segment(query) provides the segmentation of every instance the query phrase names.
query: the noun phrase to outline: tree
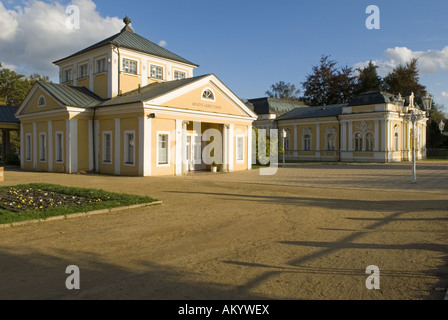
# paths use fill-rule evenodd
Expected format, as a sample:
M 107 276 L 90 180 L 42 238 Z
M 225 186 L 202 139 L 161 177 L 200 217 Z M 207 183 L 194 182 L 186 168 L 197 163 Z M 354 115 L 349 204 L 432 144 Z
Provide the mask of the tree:
M 426 93 L 426 87 L 420 84 L 419 81 L 418 59 L 414 58 L 404 66 L 400 65 L 393 69 L 384 79 L 384 90 L 389 93 L 396 95 L 401 94 L 403 97 L 408 96 L 409 92 L 413 92 L 415 96 L 415 102 L 422 106 L 421 99 Z
M 368 65 L 362 68 L 357 68 L 358 74 L 356 87 L 355 94 L 359 94 L 371 91 L 381 91 L 383 86 L 381 77 L 377 73 L 378 66 L 374 65 L 371 60 Z
M 306 81 L 302 82 L 302 85 L 304 89 L 304 94 L 302 98 L 308 105 L 315 106 L 344 103 L 353 98 L 355 90 L 356 78 L 351 68 L 347 66 L 340 69 L 337 68 L 337 62 L 329 59 L 329 56 L 322 56 L 320 62 L 320 66 L 313 66 L 312 70 L 313 72 L 306 77 Z
M 300 90 L 296 88 L 294 84 L 286 83 L 284 81 L 280 81 L 270 86 L 272 91 L 267 91 L 265 92 L 269 97 L 274 98 L 281 99 L 298 100 L 298 95 L 300 92 Z
M 0 103 L 3 104 L 18 106 L 22 103 L 29 91 L 36 81 L 49 81 L 49 77 L 40 75 L 36 73 L 27 77 L 25 75 L 19 74 L 12 70 L 6 68 L 2 68 L 1 62 L 0 64 Z
M 438 126 L 439 126 L 440 121 L 446 122 L 445 115 L 440 111 L 443 107 L 437 104 L 433 104 L 433 106 L 429 114 L 429 119 L 427 123 L 427 148 L 448 148 L 448 137 L 441 134 Z

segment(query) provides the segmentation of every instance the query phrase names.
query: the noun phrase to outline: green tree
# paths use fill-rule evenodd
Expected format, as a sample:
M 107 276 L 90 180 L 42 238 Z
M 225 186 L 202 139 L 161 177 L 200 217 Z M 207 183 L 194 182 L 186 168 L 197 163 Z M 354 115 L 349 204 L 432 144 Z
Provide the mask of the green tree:
M 423 97 L 426 93 L 426 87 L 420 84 L 419 80 L 418 59 L 412 59 L 405 65 L 400 65 L 393 69 L 384 79 L 384 90 L 389 93 L 396 95 L 400 94 L 404 97 L 408 95 L 411 92 L 413 92 L 415 96 L 415 102 L 420 105 L 422 105 L 421 97 Z
M 318 66 L 313 66 L 311 74 L 307 75 L 306 80 L 302 84 L 304 91 L 303 97 L 301 99 L 311 106 L 317 106 L 334 104 L 345 103 L 354 97 L 356 78 L 352 69 L 348 66 L 341 68 L 337 68 L 337 62 L 329 59 L 329 56 L 322 56 Z
M 19 106 L 23 101 L 33 85 L 37 81 L 49 81 L 49 77 L 40 75 L 36 73 L 27 77 L 25 75 L 19 74 L 12 70 L 6 68 L 2 68 L 1 62 L 0 64 L 0 103 L 8 105 Z
M 285 83 L 283 80 L 271 85 L 271 91 L 266 91 L 265 94 L 272 98 L 282 99 L 297 100 L 298 100 L 298 95 L 300 92 L 300 90 L 296 88 L 294 84 L 289 83 Z
M 359 94 L 371 91 L 381 91 L 383 86 L 381 77 L 377 73 L 378 66 L 374 65 L 371 60 L 368 65 L 362 68 L 357 68 L 358 74 L 356 87 L 355 94 Z
M 429 114 L 429 119 L 427 123 L 427 148 L 448 148 L 448 137 L 441 134 L 438 126 L 439 126 L 440 121 L 444 121 L 446 123 L 447 120 L 444 115 L 441 111 L 443 106 L 437 104 L 433 104 L 433 106 Z

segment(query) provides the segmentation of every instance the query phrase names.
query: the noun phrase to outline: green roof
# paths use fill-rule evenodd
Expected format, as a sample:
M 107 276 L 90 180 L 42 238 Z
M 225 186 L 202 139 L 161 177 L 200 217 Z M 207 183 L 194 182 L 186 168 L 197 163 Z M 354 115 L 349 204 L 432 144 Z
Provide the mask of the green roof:
M 203 75 L 190 78 L 180 79 L 182 80 L 176 80 L 159 83 L 153 83 L 145 86 L 138 89 L 133 90 L 105 101 L 99 104 L 98 107 L 117 105 L 126 104 L 137 102 L 141 102 L 149 100 L 157 97 L 179 88 L 186 85 L 196 81 L 209 75 Z
M 191 65 L 198 66 L 197 64 L 193 63 L 174 53 L 158 45 L 135 33 L 129 27 L 125 27 L 122 31 L 110 37 L 84 49 L 73 54 L 65 58 L 58 60 L 54 62 L 55 64 L 59 62 L 75 56 L 101 47 L 107 45 L 114 45 L 121 48 L 125 48 L 134 50 L 146 53 L 160 57 L 185 63 Z
M 309 107 L 299 101 L 283 99 L 278 99 L 267 97 L 263 98 L 251 99 L 247 100 L 253 105 L 254 112 L 259 115 L 264 114 L 276 114 L 278 117 L 297 108 Z
M 307 118 L 326 117 L 335 116 L 342 114 L 342 109 L 348 104 L 337 104 L 333 105 L 329 105 L 312 107 L 298 108 L 295 109 L 277 118 L 277 120 L 302 119 Z
M 46 82 L 38 81 L 38 84 L 42 87 L 55 98 L 64 105 L 70 106 L 93 107 L 104 101 L 85 87 L 78 87 L 52 83 L 50 82 Z

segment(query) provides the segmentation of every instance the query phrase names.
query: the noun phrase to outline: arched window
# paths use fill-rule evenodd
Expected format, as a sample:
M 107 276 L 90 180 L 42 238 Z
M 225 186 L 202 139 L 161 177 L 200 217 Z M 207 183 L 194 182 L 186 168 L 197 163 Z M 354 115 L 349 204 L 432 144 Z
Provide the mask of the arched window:
M 363 149 L 363 138 L 361 133 L 355 133 L 354 137 L 355 151 L 362 151 Z
M 395 151 L 399 151 L 399 131 L 400 127 L 399 125 L 395 125 L 394 130 L 394 149 Z
M 41 107 L 46 105 L 46 100 L 44 96 L 40 96 L 38 100 L 38 106 Z
M 399 151 L 399 136 L 398 132 L 395 132 L 394 139 L 394 143 L 395 151 Z
M 215 96 L 212 90 L 210 89 L 205 89 L 202 93 L 202 99 L 214 101 L 215 100 Z
M 304 128 L 303 131 L 303 151 L 311 151 L 311 129 L 309 128 Z
M 373 151 L 374 145 L 374 137 L 372 133 L 368 132 L 366 135 L 366 151 Z

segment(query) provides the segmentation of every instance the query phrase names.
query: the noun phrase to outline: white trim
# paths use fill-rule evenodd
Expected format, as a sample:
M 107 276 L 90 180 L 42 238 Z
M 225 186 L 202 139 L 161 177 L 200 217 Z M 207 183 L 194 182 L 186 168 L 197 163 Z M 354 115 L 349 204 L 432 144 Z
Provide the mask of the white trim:
M 114 172 L 117 176 L 118 175 L 120 174 L 121 156 L 120 148 L 121 144 L 121 129 L 120 127 L 121 123 L 121 119 L 119 118 L 115 118 L 115 135 L 114 137 L 115 141 L 114 146 L 115 144 L 115 151 L 114 153 L 115 155 L 114 159 L 115 163 Z
M 123 140 L 123 153 L 124 151 L 123 158 L 123 162 L 124 166 L 130 166 L 134 167 L 136 164 L 135 151 L 137 146 L 135 144 L 136 138 L 136 134 L 135 130 L 126 130 L 124 131 Z M 128 155 L 128 151 L 129 145 L 125 145 L 125 144 L 127 141 L 127 135 L 128 135 L 131 134 L 133 135 L 133 150 L 132 163 L 127 159 Z
M 77 173 L 78 171 L 78 119 L 70 119 L 70 139 L 71 159 L 71 173 Z
M 234 124 L 230 124 L 229 127 L 229 162 L 228 164 L 229 168 L 229 172 L 232 172 L 234 169 L 234 160 L 235 162 L 234 155 Z
M 24 131 L 23 124 L 20 124 L 20 163 L 22 168 L 23 168 L 24 162 L 24 153 L 25 155 L 24 148 L 25 143 L 24 140 Z
M 240 134 L 241 135 L 236 135 L 235 139 L 236 143 L 236 162 L 237 164 L 241 164 L 244 163 L 246 157 L 245 156 L 245 151 L 246 149 L 244 145 L 245 145 L 245 136 Z M 242 149 L 243 147 L 242 154 L 242 159 L 240 159 L 238 158 L 239 154 L 238 143 L 238 139 L 239 139 L 242 138 Z
M 170 165 L 170 156 L 171 158 L 170 152 L 171 154 L 170 144 L 171 140 L 169 131 L 157 131 L 156 142 L 157 142 L 156 153 L 156 167 L 169 167 Z M 167 147 L 166 145 L 167 153 L 167 163 L 159 164 L 159 136 L 161 135 L 167 135 Z M 177 170 L 177 165 L 176 167 L 176 172 Z
M 27 133 L 25 136 L 25 143 L 24 156 L 24 160 L 27 162 L 31 162 L 33 159 L 33 140 L 32 135 L 31 133 Z M 29 143 L 28 140 L 28 136 L 29 138 Z
M 213 89 L 209 87 L 206 87 L 202 90 L 200 99 L 204 101 L 209 101 L 216 102 L 216 95 Z M 203 96 L 206 91 L 210 91 L 212 95 L 213 98 L 212 99 L 208 98 L 204 98 Z
M 144 123 L 144 130 L 143 148 L 144 152 L 143 159 L 143 175 L 146 176 L 151 176 L 152 166 L 152 119 L 150 118 L 145 118 Z
M 94 142 L 93 130 L 92 125 L 94 125 L 93 120 L 88 119 L 88 149 L 89 167 L 89 171 L 95 170 L 94 169 L 94 152 L 93 148 Z
M 94 133 L 95 131 L 94 140 L 95 148 L 94 152 L 95 160 L 95 172 L 99 172 L 100 156 L 100 131 L 99 120 L 94 120 Z
M 55 163 L 60 164 L 64 163 L 64 131 L 56 131 L 55 134 Z M 60 135 L 61 135 L 61 159 L 63 160 L 58 160 L 57 154 L 58 156 L 58 151 L 57 136 Z
M 66 151 L 66 171 L 67 173 L 71 173 L 71 150 L 70 145 L 71 147 L 70 134 L 70 120 L 68 119 L 66 119 L 66 131 L 65 129 L 66 134 L 65 138 L 66 142 L 65 144 L 66 148 L 65 153 Z
M 252 141 L 253 137 L 252 126 L 248 126 L 247 132 L 248 132 L 247 152 L 247 156 L 248 160 L 247 161 L 248 169 L 249 171 L 252 167 Z
M 146 140 L 145 131 L 145 121 L 146 117 L 138 117 L 138 135 L 139 137 L 138 142 L 139 140 L 138 147 L 138 176 L 144 176 L 144 171 L 145 151 L 145 138 Z
M 182 168 L 183 162 L 184 162 L 182 157 L 183 141 L 183 120 L 176 120 L 175 145 L 175 174 L 178 175 L 182 175 Z M 157 164 L 158 162 L 158 156 L 157 158 Z M 157 138 L 158 140 L 158 136 L 157 134 Z
M 47 133 L 45 132 L 39 132 L 39 162 L 46 163 L 47 161 Z M 42 139 L 43 136 L 43 141 Z
M 156 63 L 150 62 L 149 65 L 149 70 L 147 72 L 147 78 L 149 78 L 155 80 L 166 80 L 164 76 L 165 76 L 165 67 L 162 65 Z M 151 68 L 152 66 L 161 68 L 162 70 L 162 78 L 152 77 L 151 74 Z
M 53 149 L 53 133 L 52 122 L 50 119 L 48 122 L 48 138 L 47 147 L 48 157 L 48 171 L 51 172 L 53 171 L 53 156 L 54 158 Z
M 101 154 L 102 154 L 101 160 L 102 164 L 111 165 L 113 164 L 113 136 L 112 131 L 103 131 L 101 137 L 102 135 L 102 150 Z M 106 141 L 105 136 L 108 135 L 110 136 L 109 143 L 109 147 L 110 151 L 109 156 L 109 161 L 107 161 L 105 160 L 106 150 Z
M 37 124 L 35 121 L 33 124 L 33 146 L 32 151 L 33 169 L 36 170 L 37 168 L 37 130 Z
M 38 99 L 37 107 L 45 107 L 46 105 L 46 100 L 45 96 L 41 95 L 40 95 Z M 40 101 L 42 97 L 44 103 L 42 104 L 40 104 Z

